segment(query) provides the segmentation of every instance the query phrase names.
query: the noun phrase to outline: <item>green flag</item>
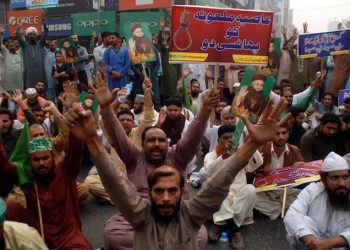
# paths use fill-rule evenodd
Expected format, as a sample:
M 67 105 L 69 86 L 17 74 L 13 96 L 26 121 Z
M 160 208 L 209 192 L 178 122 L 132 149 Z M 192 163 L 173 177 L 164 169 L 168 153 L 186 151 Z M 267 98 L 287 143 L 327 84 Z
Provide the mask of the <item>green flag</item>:
M 24 193 L 27 193 L 29 189 L 33 182 L 33 178 L 31 164 L 30 165 L 29 155 L 27 147 L 28 143 L 30 140 L 29 130 L 28 127 L 28 123 L 26 122 L 19 138 L 17 142 L 14 150 L 10 157 L 10 161 L 16 165 L 18 174 L 18 182 L 20 187 Z
M 185 82 L 183 78 L 182 80 L 183 86 L 183 101 L 185 106 L 188 110 L 192 111 L 192 105 L 187 91 L 187 87 Z

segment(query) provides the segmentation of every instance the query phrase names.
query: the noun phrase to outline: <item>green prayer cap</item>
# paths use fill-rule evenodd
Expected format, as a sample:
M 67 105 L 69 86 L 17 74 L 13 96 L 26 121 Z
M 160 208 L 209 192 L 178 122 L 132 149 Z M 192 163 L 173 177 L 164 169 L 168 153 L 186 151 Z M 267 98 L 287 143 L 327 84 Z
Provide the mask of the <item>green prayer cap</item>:
M 51 139 L 43 138 L 32 139 L 28 144 L 28 153 L 30 154 L 41 151 L 52 151 L 52 144 L 50 140 Z
M 6 205 L 5 201 L 1 198 L 0 199 L 0 226 L 2 226 L 4 222 L 5 218 L 6 210 Z

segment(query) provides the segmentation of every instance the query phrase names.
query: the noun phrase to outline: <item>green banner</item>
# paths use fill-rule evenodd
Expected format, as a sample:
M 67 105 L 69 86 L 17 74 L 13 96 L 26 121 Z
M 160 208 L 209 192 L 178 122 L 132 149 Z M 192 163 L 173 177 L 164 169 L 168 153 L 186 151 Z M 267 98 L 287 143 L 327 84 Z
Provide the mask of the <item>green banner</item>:
M 98 17 L 97 12 L 88 12 L 90 13 L 85 13 L 73 14 L 71 15 L 73 22 L 73 33 L 77 34 L 79 36 L 91 36 L 94 31 L 98 33 Z M 116 32 L 116 13 L 113 11 L 104 11 L 106 12 L 101 12 L 100 17 L 100 32 L 106 31 L 115 32 Z
M 160 29 L 160 24 L 159 24 L 161 17 L 162 19 L 165 15 L 166 14 L 162 11 L 158 12 L 147 12 L 143 11 L 145 12 L 121 12 L 120 15 L 120 31 L 122 36 L 126 36 L 125 29 L 125 27 L 128 27 L 131 23 L 140 22 L 147 23 L 147 25 L 151 34 L 156 33 L 154 34 L 158 34 Z

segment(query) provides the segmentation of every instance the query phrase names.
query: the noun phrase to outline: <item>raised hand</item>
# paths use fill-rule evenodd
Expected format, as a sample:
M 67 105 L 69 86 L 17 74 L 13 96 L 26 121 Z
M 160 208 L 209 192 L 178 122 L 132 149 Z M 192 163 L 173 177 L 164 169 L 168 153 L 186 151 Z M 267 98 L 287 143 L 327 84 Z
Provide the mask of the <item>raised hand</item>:
M 308 24 L 309 23 L 305 22 L 303 24 L 303 33 L 308 33 Z
M 189 75 L 190 75 L 191 71 L 190 68 L 186 68 L 188 67 L 184 68 L 183 67 L 182 73 L 182 77 L 185 78 Z
M 41 106 L 41 107 L 44 112 L 48 112 L 52 113 L 53 109 L 57 109 L 56 108 L 53 102 L 48 100 L 44 102 Z
M 23 97 L 22 93 L 20 89 L 15 89 L 12 95 L 12 99 L 14 102 L 18 104 L 18 103 L 23 101 Z
M 73 103 L 78 101 L 79 97 L 79 93 L 76 85 L 70 82 L 66 87 L 64 91 L 65 93 L 65 97 L 63 101 L 63 105 L 67 108 L 71 107 L 71 106 Z
M 73 103 L 71 108 L 67 111 L 65 115 L 65 119 L 67 124 L 70 128 L 70 132 L 81 141 L 85 142 L 90 139 L 96 137 L 98 137 L 96 123 L 92 113 L 90 110 L 84 110 L 81 104 L 75 103 Z
M 281 29 L 281 33 L 284 35 L 286 35 L 287 31 L 287 28 L 284 26 L 282 26 Z
M 152 84 L 150 80 L 151 79 L 145 79 L 142 85 L 144 95 L 151 95 L 152 91 Z
M 220 99 L 219 92 L 219 90 L 215 88 L 211 88 L 205 95 L 205 97 L 203 102 L 202 109 L 204 109 L 208 112 L 210 113 L 212 110 L 216 108 L 219 103 Z
M 166 118 L 166 113 L 164 109 L 162 108 L 161 107 L 159 114 L 157 125 L 157 127 L 161 127 L 164 122 Z
M 113 99 L 112 98 L 112 94 L 109 90 L 107 80 L 102 78 L 102 77 L 99 71 L 92 77 L 95 85 L 95 87 L 93 87 L 92 85 L 91 90 L 96 97 L 101 109 L 109 107 L 111 104 Z
M 160 27 L 163 28 L 165 27 L 166 22 L 165 18 L 161 18 L 160 21 Z
M 286 114 L 279 122 L 279 118 L 285 109 L 287 105 L 287 103 L 283 97 L 280 101 L 273 109 L 272 107 L 274 102 L 270 99 L 265 109 L 257 123 L 254 125 L 250 123 L 247 116 L 242 116 L 242 120 L 246 126 L 248 130 L 250 138 L 255 144 L 260 145 L 272 140 L 281 125 L 288 121 L 289 117 L 290 117 L 290 113 Z

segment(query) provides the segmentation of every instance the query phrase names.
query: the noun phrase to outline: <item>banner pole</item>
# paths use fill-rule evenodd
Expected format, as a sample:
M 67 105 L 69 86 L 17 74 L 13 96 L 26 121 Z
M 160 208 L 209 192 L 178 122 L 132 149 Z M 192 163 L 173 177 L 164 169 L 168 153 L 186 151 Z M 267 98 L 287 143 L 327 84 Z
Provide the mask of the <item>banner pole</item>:
M 218 86 L 219 70 L 219 64 L 216 64 L 214 70 L 214 84 L 213 86 L 214 90 L 217 90 L 218 88 L 217 84 Z M 210 127 L 213 127 L 215 119 L 215 110 L 212 110 L 212 112 L 210 116 Z
M 281 218 L 283 219 L 285 215 L 286 197 L 287 199 L 287 187 L 284 187 L 283 201 L 282 204 Z

